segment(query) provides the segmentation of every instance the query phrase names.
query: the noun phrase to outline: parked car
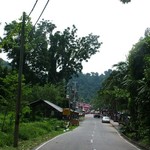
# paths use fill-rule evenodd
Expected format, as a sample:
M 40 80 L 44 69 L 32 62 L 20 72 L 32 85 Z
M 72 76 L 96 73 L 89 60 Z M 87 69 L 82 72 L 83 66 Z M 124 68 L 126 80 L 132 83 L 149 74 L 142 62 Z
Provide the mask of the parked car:
M 99 113 L 95 113 L 94 116 L 94 118 L 100 118 L 100 114 Z
M 110 123 L 110 118 L 107 116 L 103 116 L 102 119 L 102 123 Z

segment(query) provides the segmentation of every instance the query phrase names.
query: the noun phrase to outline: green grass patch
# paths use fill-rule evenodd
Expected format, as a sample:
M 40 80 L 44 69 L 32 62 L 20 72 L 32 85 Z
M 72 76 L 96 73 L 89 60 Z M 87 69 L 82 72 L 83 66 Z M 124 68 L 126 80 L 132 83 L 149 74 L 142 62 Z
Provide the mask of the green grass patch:
M 0 141 L 0 150 L 30 150 L 44 142 L 60 134 L 64 133 L 64 121 L 59 120 L 55 119 L 49 119 L 51 120 L 46 120 L 37 122 L 23 123 L 20 124 L 19 137 L 19 141 L 18 148 L 13 148 L 13 134 L 11 131 L 10 133 L 0 132 L 0 139 L 3 139 L 1 140 Z M 77 127 L 75 126 L 71 126 L 70 129 L 71 130 L 72 130 Z
M 13 142 L 13 135 L 8 134 L 0 131 L 0 147 L 3 147 L 7 145 L 7 146 L 11 146 Z
M 40 136 L 29 140 L 23 140 L 19 142 L 18 147 L 19 148 L 15 148 L 11 145 L 12 146 L 4 146 L 0 148 L 0 150 L 31 150 L 35 147 L 46 141 L 51 139 L 56 136 L 63 133 L 63 130 L 59 131 L 52 131 L 51 133 L 43 135 L 44 136 Z

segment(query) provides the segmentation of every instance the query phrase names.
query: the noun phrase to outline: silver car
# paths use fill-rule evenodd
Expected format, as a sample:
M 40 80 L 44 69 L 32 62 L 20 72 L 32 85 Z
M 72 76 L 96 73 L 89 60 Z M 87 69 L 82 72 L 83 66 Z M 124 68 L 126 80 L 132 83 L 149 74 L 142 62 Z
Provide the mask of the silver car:
M 103 116 L 102 119 L 102 123 L 110 123 L 110 118 L 107 116 Z

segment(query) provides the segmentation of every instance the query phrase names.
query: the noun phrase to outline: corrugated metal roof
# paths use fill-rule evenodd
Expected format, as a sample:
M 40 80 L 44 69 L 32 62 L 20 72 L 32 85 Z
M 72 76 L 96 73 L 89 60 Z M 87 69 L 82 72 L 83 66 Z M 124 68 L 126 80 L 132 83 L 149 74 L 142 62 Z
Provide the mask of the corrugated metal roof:
M 42 102 L 45 103 L 50 106 L 57 110 L 57 111 L 62 112 L 63 112 L 63 108 L 60 107 L 51 102 L 48 102 L 50 101 L 40 99 L 40 100 L 35 101 L 30 103 L 29 105 L 35 106 L 34 105 L 42 103 Z
M 49 105 L 54 108 L 60 112 L 63 112 L 63 109 L 62 108 L 58 106 L 53 103 L 50 102 L 46 100 L 42 100 Z

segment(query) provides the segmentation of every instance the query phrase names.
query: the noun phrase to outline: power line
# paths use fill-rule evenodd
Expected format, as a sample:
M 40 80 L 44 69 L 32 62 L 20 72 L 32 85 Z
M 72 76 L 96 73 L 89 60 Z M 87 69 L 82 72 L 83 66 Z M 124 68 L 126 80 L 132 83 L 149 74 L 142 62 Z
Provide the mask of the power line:
M 49 0 L 48 0 L 45 5 L 42 11 L 34 25 L 28 35 L 30 36 L 32 33 L 37 23 L 41 17 L 45 10 L 49 2 Z
M 28 16 L 30 16 L 34 9 L 38 1 L 39 0 L 35 0 L 37 1 L 35 3 Z
M 34 23 L 34 28 L 35 26 L 41 17 L 47 6 L 49 2 L 49 0 L 48 0 L 44 7 L 42 11 L 35 24 Z
M 18 26 L 16 26 L 8 35 L 8 37 L 12 36 L 15 32 L 15 30 L 16 30 Z M 36 1 L 31 10 L 28 16 L 29 17 L 33 11 L 38 1 L 39 0 L 36 0 Z

